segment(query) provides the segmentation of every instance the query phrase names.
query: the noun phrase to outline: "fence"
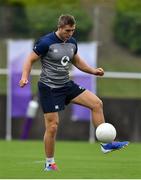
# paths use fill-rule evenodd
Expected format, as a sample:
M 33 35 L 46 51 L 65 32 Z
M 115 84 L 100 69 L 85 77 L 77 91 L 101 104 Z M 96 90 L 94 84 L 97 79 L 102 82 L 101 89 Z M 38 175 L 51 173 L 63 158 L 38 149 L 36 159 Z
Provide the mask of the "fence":
M 106 120 L 107 120 L 115 125 L 117 129 L 118 133 L 118 137 L 120 140 L 125 139 L 127 139 L 131 141 L 141 141 L 140 124 L 140 107 L 141 105 L 140 100 L 134 99 L 133 100 L 129 99 L 117 98 L 119 99 L 111 98 L 102 98 L 102 99 L 104 103 L 104 112 Z M 89 131 L 89 123 L 87 122 L 75 122 L 69 121 L 71 117 L 66 116 L 65 114 L 69 115 L 71 110 L 70 111 L 70 107 L 68 107 L 65 111 L 65 113 L 61 113 L 61 125 L 59 126 L 58 135 L 58 139 L 84 140 L 88 139 L 92 142 L 93 142 L 94 139 L 89 139 L 91 137 L 88 137 Z M 105 72 L 105 74 L 103 78 L 114 78 L 115 80 L 120 78 L 123 79 L 141 79 L 141 73 L 137 73 L 117 72 Z M 32 129 L 29 136 L 33 139 L 35 138 L 39 139 L 42 138 L 43 127 L 43 123 L 40 122 L 40 125 L 37 125 L 39 122 L 42 116 L 39 109 L 39 111 L 38 115 L 36 118 Z M 12 123 L 13 125 L 12 131 L 14 138 L 19 138 L 20 136 L 20 128 L 21 130 L 23 125 L 23 121 L 22 119 L 19 121 L 15 120 L 14 119 Z M 37 76 L 40 74 L 40 70 L 36 69 L 32 69 L 31 74 L 33 76 Z M 0 75 L 7 75 L 7 69 L 0 69 Z M 3 121 L 0 123 L 3 127 L 6 126 L 5 122 Z M 3 132 L 1 136 L 6 133 L 2 127 L 2 130 Z M 71 129 L 72 128 L 74 129 L 73 134 L 72 136 Z M 77 128 L 78 133 L 74 133 Z M 5 103 L 4 98 L 3 100 L 2 99 L 4 105 Z M 82 129 L 79 133 L 78 129 Z M 15 130 L 13 129 L 19 129 L 19 131 Z M 5 116 L 6 117 L 1 119 L 5 119 L 7 117 Z M 41 127 L 37 129 L 36 127 Z M 90 130 L 93 131 L 93 129 Z M 4 114 L 4 109 L 3 112 Z M 131 129 L 132 126 L 132 131 Z M 62 130 L 63 127 L 63 132 Z

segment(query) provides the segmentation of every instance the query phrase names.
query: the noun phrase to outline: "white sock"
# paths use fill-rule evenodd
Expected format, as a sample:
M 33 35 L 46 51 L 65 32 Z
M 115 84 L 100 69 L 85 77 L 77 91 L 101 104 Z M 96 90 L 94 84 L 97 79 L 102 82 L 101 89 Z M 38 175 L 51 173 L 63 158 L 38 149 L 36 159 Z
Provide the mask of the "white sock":
M 47 165 L 51 164 L 55 162 L 54 157 L 50 157 L 52 158 L 46 158 L 46 163 Z

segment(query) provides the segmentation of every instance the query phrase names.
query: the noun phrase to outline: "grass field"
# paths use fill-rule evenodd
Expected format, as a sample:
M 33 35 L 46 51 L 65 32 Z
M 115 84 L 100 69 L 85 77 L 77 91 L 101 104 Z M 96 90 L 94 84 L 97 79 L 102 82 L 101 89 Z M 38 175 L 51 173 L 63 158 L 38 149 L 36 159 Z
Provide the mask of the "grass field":
M 100 178 L 105 179 L 109 178 L 116 179 L 132 179 L 141 178 L 141 158 L 140 154 L 141 150 L 141 144 L 131 143 L 127 148 L 120 151 L 116 151 L 112 153 L 106 154 L 102 154 L 99 148 L 99 144 L 90 144 L 87 142 L 67 142 L 61 141 L 57 142 L 56 147 L 56 161 L 59 168 L 58 172 L 43 172 L 44 162 L 44 158 L 43 143 L 40 141 L 14 141 L 8 142 L 4 141 L 0 141 L 0 178 L 11 178 L 18 179 L 20 178 L 49 179 L 98 179 Z

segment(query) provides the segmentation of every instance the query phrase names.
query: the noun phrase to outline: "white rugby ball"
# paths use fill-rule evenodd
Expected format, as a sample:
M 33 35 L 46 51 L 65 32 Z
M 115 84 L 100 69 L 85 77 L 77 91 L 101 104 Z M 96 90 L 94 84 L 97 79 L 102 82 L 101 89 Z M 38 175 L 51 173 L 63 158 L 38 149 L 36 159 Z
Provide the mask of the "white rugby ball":
M 96 137 L 98 141 L 105 143 L 109 143 L 115 140 L 116 136 L 116 130 L 114 126 L 112 124 L 108 123 L 103 123 L 99 125 L 96 130 Z

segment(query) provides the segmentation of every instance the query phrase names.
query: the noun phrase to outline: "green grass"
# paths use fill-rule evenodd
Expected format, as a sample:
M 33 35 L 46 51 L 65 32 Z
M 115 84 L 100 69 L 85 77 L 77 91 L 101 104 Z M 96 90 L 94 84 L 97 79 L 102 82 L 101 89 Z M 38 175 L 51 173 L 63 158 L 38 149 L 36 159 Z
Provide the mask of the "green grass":
M 131 179 L 141 178 L 140 163 L 141 165 L 141 158 L 140 154 L 141 150 L 141 144 L 131 143 L 127 148 L 120 151 L 116 151 L 112 153 L 106 154 L 102 154 L 99 148 L 99 144 L 95 143 L 96 144 L 90 144 L 87 142 L 57 142 L 56 147 L 56 161 L 59 168 L 58 172 L 43 172 L 44 162 L 44 158 L 43 143 L 40 141 L 11 141 L 13 142 L 0 141 L 0 178 L 12 178 L 17 179 L 24 178 L 28 178 L 41 179 L 39 178 L 48 179 L 74 179 L 72 178 L 79 179 L 96 179 L 103 178 L 103 179 L 107 178 L 118 179 L 116 178 L 124 179 L 129 178 L 127 179 Z
M 97 88 L 98 96 L 103 97 L 107 97 L 124 98 L 141 98 L 141 80 L 139 79 L 116 79 L 110 78 L 105 79 L 103 78 L 99 78 L 97 82 Z

